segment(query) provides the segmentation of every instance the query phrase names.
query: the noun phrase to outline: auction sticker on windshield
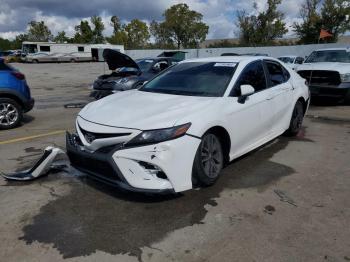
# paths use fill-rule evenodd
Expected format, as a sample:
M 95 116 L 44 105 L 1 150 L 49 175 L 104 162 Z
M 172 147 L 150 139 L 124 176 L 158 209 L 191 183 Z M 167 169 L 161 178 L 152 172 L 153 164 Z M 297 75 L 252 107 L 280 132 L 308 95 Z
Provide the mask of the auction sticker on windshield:
M 218 67 L 234 67 L 238 64 L 236 63 L 226 62 L 222 62 L 220 63 L 215 63 L 215 65 L 213 66 Z

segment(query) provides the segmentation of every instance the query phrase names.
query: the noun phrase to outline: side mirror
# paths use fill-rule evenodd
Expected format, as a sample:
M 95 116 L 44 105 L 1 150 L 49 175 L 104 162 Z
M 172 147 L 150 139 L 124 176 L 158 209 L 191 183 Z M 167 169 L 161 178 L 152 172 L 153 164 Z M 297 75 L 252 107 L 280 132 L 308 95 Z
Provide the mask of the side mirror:
M 238 102 L 242 104 L 244 104 L 248 96 L 254 93 L 255 91 L 255 89 L 250 85 L 241 85 L 240 87 L 241 95 L 238 99 Z

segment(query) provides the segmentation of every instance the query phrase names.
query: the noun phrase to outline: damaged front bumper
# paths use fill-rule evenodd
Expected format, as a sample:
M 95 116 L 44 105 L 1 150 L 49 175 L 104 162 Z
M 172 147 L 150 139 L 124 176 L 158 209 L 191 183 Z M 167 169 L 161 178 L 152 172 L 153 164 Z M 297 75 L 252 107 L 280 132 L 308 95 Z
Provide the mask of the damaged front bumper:
M 67 133 L 66 139 L 67 147 L 67 153 L 72 166 L 93 178 L 109 184 L 115 185 L 127 190 L 139 192 L 160 193 L 181 192 L 192 188 L 192 169 L 193 163 L 197 149 L 200 143 L 200 139 L 186 135 L 176 139 L 156 144 L 137 147 L 126 148 L 121 144 L 99 148 L 93 152 L 86 150 L 80 141 L 78 136 Z

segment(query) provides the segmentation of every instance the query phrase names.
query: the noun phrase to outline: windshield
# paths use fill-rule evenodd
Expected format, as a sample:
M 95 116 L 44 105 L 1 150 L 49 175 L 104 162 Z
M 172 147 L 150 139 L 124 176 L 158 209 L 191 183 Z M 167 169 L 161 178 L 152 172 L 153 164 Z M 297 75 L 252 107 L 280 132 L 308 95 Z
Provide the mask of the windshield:
M 154 61 L 155 60 L 149 59 L 143 59 L 141 60 L 136 60 L 136 62 L 142 72 L 148 71 L 151 67 Z
M 350 53 L 345 50 L 326 50 L 322 51 L 316 51 L 312 52 L 305 62 L 306 63 L 328 62 L 333 62 L 350 63 Z
M 238 63 L 202 62 L 191 62 L 187 63 L 182 63 L 170 68 L 146 84 L 140 89 L 141 91 L 171 94 L 181 95 L 200 96 L 219 97 L 223 95 L 234 73 Z
M 283 62 L 289 64 L 287 63 L 293 64 L 295 59 L 294 57 L 279 57 L 278 59 Z

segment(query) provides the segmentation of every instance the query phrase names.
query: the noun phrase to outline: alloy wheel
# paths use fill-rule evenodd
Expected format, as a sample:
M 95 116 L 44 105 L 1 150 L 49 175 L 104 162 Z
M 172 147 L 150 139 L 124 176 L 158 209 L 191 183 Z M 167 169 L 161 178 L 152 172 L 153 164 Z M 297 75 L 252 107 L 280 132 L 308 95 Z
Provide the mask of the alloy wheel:
M 0 125 L 5 126 L 9 126 L 14 124 L 17 120 L 19 116 L 19 113 L 16 107 L 13 105 L 9 103 L 0 103 Z
M 201 151 L 201 161 L 203 169 L 207 176 L 211 178 L 214 178 L 218 176 L 220 172 L 223 165 L 223 158 L 220 141 L 219 141 L 217 137 L 211 134 L 210 134 L 206 136 L 205 136 L 202 142 Z

